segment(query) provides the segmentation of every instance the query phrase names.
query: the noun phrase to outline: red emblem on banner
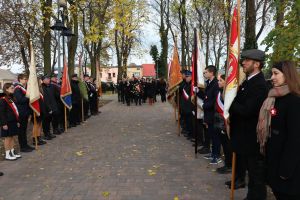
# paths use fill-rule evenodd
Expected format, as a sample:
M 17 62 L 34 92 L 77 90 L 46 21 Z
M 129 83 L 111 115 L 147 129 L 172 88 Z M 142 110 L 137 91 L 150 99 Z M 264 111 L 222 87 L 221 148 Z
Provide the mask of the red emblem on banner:
M 271 116 L 276 116 L 277 114 L 277 110 L 274 108 L 273 108 L 270 110 Z

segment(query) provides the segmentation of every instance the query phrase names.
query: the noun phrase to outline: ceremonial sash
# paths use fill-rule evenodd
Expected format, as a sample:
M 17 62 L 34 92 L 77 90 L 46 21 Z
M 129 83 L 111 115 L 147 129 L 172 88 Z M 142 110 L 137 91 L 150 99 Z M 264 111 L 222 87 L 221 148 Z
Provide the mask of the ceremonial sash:
M 19 113 L 17 108 L 14 102 L 10 99 L 8 99 L 4 97 L 1 98 L 4 99 L 7 103 L 9 106 L 13 111 L 15 115 L 17 120 L 19 119 Z
M 221 99 L 221 92 L 219 92 L 216 99 L 216 108 L 217 112 L 223 116 L 224 112 L 224 104 Z
M 183 93 L 182 94 L 185 100 L 188 100 L 189 99 L 189 95 L 188 94 L 185 90 L 186 89 L 183 89 Z
M 23 86 L 20 85 L 17 85 L 16 87 L 15 85 L 15 89 L 20 89 L 25 96 L 27 91 Z

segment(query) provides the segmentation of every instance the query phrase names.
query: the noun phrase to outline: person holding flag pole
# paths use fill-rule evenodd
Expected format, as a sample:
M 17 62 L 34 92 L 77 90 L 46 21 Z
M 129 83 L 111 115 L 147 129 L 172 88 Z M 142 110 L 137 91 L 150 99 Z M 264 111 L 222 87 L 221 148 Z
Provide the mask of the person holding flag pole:
M 65 131 L 67 131 L 67 113 L 67 109 L 70 110 L 72 109 L 72 92 L 70 83 L 69 79 L 68 68 L 66 58 L 64 58 L 64 65 L 62 81 L 61 90 L 60 96 L 63 103 L 65 107 L 64 106 L 65 124 Z
M 193 113 L 194 117 L 194 124 L 193 136 L 195 139 L 195 155 L 197 155 L 198 151 L 198 141 L 203 142 L 203 115 L 204 115 L 202 106 L 203 102 L 202 98 L 196 97 L 195 96 L 195 92 L 197 93 L 199 89 L 204 89 L 205 86 L 203 73 L 203 69 L 205 69 L 205 61 L 203 52 L 201 50 L 200 38 L 198 37 L 200 36 L 199 32 L 195 27 L 194 29 L 194 44 L 192 60 L 192 86 L 193 90 L 191 90 L 192 101 L 194 102 L 194 109 Z
M 37 134 L 38 129 L 36 127 L 38 126 L 36 117 L 39 116 L 40 116 L 41 111 L 40 110 L 40 105 L 39 101 L 40 97 L 40 93 L 38 81 L 36 72 L 36 68 L 34 51 L 32 43 L 32 39 L 30 39 L 30 66 L 29 70 L 30 72 L 28 81 L 27 86 L 26 96 L 29 100 L 29 105 L 33 111 L 34 125 L 33 132 L 33 136 L 35 140 L 35 148 L 38 149 L 38 141 L 37 137 L 38 133 Z
M 259 144 L 257 142 L 256 128 L 258 120 L 259 111 L 263 102 L 267 95 L 267 85 L 263 74 L 261 70 L 264 64 L 265 56 L 264 52 L 256 49 L 244 50 L 241 55 L 241 63 L 243 70 L 247 77 L 239 87 L 239 69 L 238 65 L 239 61 L 240 43 L 240 4 L 239 0 L 237 6 L 234 10 L 232 21 L 230 39 L 229 54 L 226 83 L 224 92 L 224 117 L 227 123 L 227 129 L 230 136 L 233 151 L 232 172 L 232 177 L 231 181 L 227 182 L 230 186 L 231 190 L 230 199 L 234 199 L 234 189 L 245 187 L 245 173 L 244 168 L 248 171 L 249 180 L 247 197 L 243 200 L 262 200 L 266 199 L 265 172 L 265 168 L 264 159 L 260 152 Z M 237 173 L 237 178 L 235 178 L 235 173 Z

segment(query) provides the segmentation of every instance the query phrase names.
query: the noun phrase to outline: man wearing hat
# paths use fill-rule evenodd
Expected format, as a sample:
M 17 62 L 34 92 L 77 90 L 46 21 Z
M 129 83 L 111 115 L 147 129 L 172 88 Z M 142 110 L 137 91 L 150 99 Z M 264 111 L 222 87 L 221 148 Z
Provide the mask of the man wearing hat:
M 71 80 L 71 84 L 70 82 L 72 93 L 72 108 L 70 112 L 70 125 L 71 127 L 75 127 L 75 126 L 80 124 L 81 114 L 81 98 L 79 84 L 78 76 L 77 74 L 73 74 Z
M 64 125 L 65 121 L 64 116 L 64 105 L 61 100 L 60 96 L 61 86 L 59 83 L 58 77 L 57 77 L 58 75 L 53 73 L 51 76 L 51 85 L 54 89 L 56 102 L 57 102 L 59 113 L 55 123 L 58 123 L 58 131 L 62 133 L 64 132 Z
M 182 81 L 179 85 L 179 93 L 178 91 L 179 97 L 179 105 L 180 121 L 180 125 L 182 130 L 182 134 L 186 134 L 187 132 L 185 126 L 185 121 L 184 117 L 186 116 L 182 115 L 182 108 L 181 110 L 183 103 L 181 98 L 183 93 L 183 89 L 186 83 L 186 76 L 185 74 L 187 70 L 184 69 L 180 71 L 180 72 L 182 76 Z M 175 98 L 176 103 L 178 103 L 177 100 L 178 99 L 177 94 Z
M 181 115 L 184 120 L 184 132 L 185 136 L 189 139 L 192 139 L 192 117 L 193 105 L 191 101 L 191 88 L 192 72 L 188 70 L 185 70 L 184 73 L 185 80 L 185 84 L 183 86 L 180 98 L 180 104 L 181 102 L 180 109 Z
M 243 200 L 262 200 L 266 199 L 265 172 L 265 168 L 263 156 L 260 153 L 259 143 L 257 141 L 257 136 L 256 129 L 258 121 L 259 112 L 264 100 L 267 96 L 268 91 L 266 82 L 263 74 L 261 71 L 264 65 L 265 56 L 265 52 L 255 49 L 243 51 L 241 55 L 241 63 L 243 70 L 246 75 L 246 79 L 239 88 L 236 96 L 229 110 L 230 116 L 230 132 L 233 151 L 236 152 L 237 158 L 237 166 L 235 188 L 244 187 L 245 185 L 245 170 L 247 170 L 249 179 L 247 197 Z
M 55 92 L 54 88 L 50 83 L 50 77 L 47 73 L 41 78 L 42 82 L 42 87 L 44 99 L 45 108 L 45 112 L 43 115 L 43 120 L 42 124 L 44 133 L 46 139 L 51 139 L 56 137 L 54 135 L 50 133 L 50 123 L 52 123 L 53 131 L 54 134 L 59 134 L 58 129 L 58 125 L 57 121 L 53 120 L 55 117 L 56 119 L 59 114 L 59 112 L 57 102 L 55 98 Z

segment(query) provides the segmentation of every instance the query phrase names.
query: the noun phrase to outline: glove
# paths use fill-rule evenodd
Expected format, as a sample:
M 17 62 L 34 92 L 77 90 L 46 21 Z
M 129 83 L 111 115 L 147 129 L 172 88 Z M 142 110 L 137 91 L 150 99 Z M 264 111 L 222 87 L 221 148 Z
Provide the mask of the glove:
M 197 93 L 199 92 L 199 88 L 194 86 L 193 89 L 194 92 Z

